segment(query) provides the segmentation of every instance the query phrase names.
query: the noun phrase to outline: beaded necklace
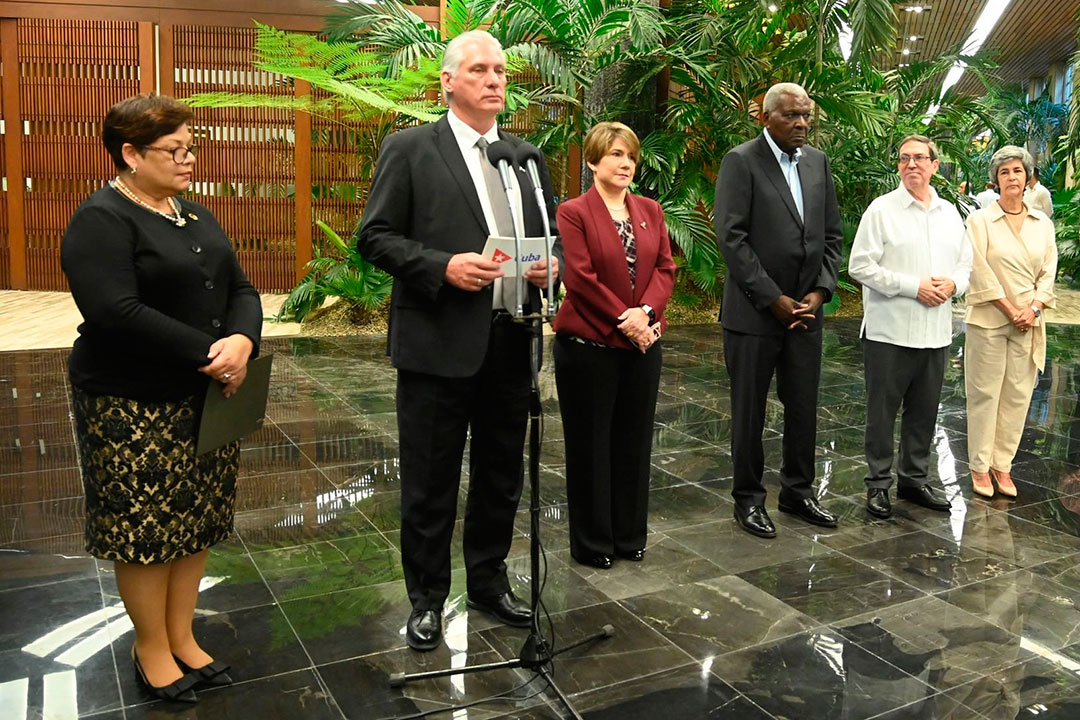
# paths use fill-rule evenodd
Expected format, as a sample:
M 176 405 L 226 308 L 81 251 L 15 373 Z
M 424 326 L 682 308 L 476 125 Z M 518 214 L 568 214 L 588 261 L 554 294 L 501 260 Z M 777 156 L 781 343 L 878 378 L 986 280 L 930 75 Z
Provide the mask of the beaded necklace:
M 168 220 L 178 227 L 183 227 L 187 224 L 187 220 L 181 216 L 179 203 L 172 197 L 167 198 L 168 201 L 173 211 L 172 215 L 161 211 L 147 203 L 137 196 L 123 181 L 119 175 L 108 184 L 123 196 L 137 205 L 147 210 Z

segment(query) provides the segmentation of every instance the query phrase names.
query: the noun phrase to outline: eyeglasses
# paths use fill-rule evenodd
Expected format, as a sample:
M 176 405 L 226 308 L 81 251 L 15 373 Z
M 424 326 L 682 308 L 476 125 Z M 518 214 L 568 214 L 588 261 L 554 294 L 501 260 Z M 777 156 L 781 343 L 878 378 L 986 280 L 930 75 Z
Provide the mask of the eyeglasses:
M 920 164 L 931 161 L 935 158 L 931 156 L 923 154 L 912 155 L 904 154 L 899 156 L 899 163 L 902 165 L 906 165 L 913 160 L 918 164 Z
M 174 148 L 166 148 L 146 145 L 142 148 L 146 150 L 153 150 L 170 153 L 174 163 L 181 165 L 185 163 L 189 155 L 196 156 L 199 150 L 199 145 L 192 145 L 186 147 L 182 146 Z
M 808 112 L 803 112 L 787 111 L 780 114 L 784 119 L 790 122 L 794 122 L 800 119 L 806 123 L 812 122 L 812 113 Z

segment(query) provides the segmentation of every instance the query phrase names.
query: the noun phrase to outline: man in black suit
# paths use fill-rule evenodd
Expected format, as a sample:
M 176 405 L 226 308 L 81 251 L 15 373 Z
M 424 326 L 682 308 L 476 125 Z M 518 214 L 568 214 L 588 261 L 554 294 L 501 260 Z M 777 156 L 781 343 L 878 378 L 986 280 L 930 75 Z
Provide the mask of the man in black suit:
M 830 299 L 835 288 L 842 251 L 842 226 L 828 159 L 822 152 L 805 144 L 813 106 L 805 90 L 792 82 L 771 86 L 763 102 L 765 128 L 762 135 L 731 150 L 724 158 L 716 184 L 715 227 L 727 270 L 721 315 L 726 366 L 730 377 L 732 406 L 735 519 L 744 530 L 760 537 L 775 538 L 776 530 L 764 507 L 762 436 L 769 385 L 775 372 L 778 396 L 784 407 L 783 456 L 779 508 L 815 525 L 834 527 L 837 519 L 817 502 L 812 487 L 815 471 L 816 414 L 822 343 L 822 305 Z
M 523 480 L 523 451 L 530 387 L 529 337 L 527 328 L 512 321 L 504 308 L 515 306 L 513 282 L 503 283 L 501 266 L 480 256 L 489 233 L 507 236 L 514 232 L 504 193 L 484 154 L 488 143 L 500 140 L 516 145 L 522 141 L 498 130 L 495 118 L 505 105 L 505 57 L 497 40 L 484 31 L 472 31 L 453 39 L 444 53 L 441 82 L 451 110 L 439 122 L 397 132 L 383 143 L 364 216 L 356 236 L 359 253 L 394 276 L 387 351 L 398 373 L 397 398 L 401 472 L 401 546 L 404 575 L 412 609 L 406 627 L 407 644 L 422 651 L 436 648 L 442 635 L 442 609 L 451 584 L 450 553 L 465 440 L 471 434 L 469 483 L 463 538 L 469 606 L 490 613 L 509 625 L 529 626 L 532 611 L 512 594 L 505 565 Z M 525 236 L 542 235 L 541 213 L 531 195 L 521 189 L 524 174 L 515 172 L 514 204 Z M 538 307 L 539 290 L 547 284 L 546 266 L 538 261 L 524 273 L 529 285 L 527 310 Z M 540 164 L 551 228 L 555 227 L 548 169 Z

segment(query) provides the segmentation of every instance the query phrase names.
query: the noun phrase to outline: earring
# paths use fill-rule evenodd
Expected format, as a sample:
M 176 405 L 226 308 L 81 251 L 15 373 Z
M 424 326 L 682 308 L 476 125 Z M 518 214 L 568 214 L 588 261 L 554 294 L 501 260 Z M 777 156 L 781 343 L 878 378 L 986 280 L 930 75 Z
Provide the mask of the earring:
M 137 171 L 137 168 L 133 167 L 129 169 L 132 176 L 136 175 Z

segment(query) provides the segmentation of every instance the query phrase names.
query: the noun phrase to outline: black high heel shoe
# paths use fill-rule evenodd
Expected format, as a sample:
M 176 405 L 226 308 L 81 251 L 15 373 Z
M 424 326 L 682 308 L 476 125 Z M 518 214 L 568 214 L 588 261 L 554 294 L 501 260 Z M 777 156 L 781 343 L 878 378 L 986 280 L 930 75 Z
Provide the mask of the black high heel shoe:
M 197 685 L 208 687 L 218 687 L 231 685 L 234 681 L 228 673 L 232 666 L 215 660 L 200 668 L 192 668 L 174 655 L 174 659 L 181 670 L 187 674 L 196 678 Z
M 198 703 L 198 699 L 193 689 L 199 678 L 195 675 L 186 674 L 178 680 L 164 687 L 158 687 L 151 684 L 146 675 L 134 647 L 132 647 L 132 659 L 137 676 L 150 693 L 159 699 L 172 702 Z

